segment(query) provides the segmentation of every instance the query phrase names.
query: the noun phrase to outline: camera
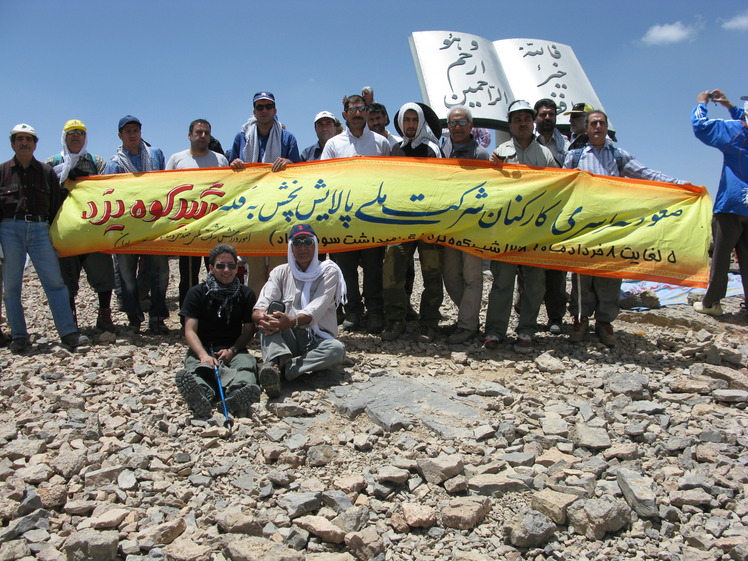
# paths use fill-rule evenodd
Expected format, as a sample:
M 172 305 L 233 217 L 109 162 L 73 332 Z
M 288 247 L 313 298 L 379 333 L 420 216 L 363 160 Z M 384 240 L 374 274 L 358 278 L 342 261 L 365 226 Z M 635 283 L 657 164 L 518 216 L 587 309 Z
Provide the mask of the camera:
M 267 314 L 271 315 L 275 312 L 285 312 L 285 305 L 283 302 L 275 300 L 277 301 L 272 301 L 269 305 L 267 309 Z

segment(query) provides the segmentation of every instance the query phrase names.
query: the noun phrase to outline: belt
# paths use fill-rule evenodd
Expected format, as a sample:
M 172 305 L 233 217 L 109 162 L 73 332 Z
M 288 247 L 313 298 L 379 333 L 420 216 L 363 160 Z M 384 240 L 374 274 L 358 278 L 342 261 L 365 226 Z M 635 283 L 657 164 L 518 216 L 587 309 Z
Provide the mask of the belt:
M 29 222 L 47 222 L 47 216 L 34 215 L 30 214 L 25 214 L 23 215 L 18 215 L 14 217 L 15 220 Z

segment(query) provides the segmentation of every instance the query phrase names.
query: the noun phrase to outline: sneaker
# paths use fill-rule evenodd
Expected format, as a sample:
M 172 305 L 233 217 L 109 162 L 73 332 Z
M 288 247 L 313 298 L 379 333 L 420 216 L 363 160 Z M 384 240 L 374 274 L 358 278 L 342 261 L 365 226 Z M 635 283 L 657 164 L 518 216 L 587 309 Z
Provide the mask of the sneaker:
M 10 352 L 14 354 L 21 354 L 25 352 L 28 347 L 28 343 L 26 338 L 14 338 L 10 343 L 9 348 Z
M 405 322 L 401 321 L 392 321 L 387 328 L 382 332 L 380 337 L 382 341 L 391 341 L 397 339 L 406 332 L 406 326 Z
M 447 340 L 449 344 L 463 344 L 468 343 L 473 341 L 477 335 L 477 331 L 465 328 L 458 328 L 449 335 Z
M 533 349 L 533 340 L 531 335 L 527 333 L 518 333 L 517 336 L 516 342 L 513 349 L 517 352 L 527 352 Z
M 175 382 L 180 393 L 192 411 L 195 417 L 200 418 L 206 418 L 210 417 L 213 409 L 212 402 L 214 398 L 214 394 L 212 390 L 198 383 L 195 374 L 183 369 L 176 373 Z
M 560 335 L 562 332 L 562 327 L 563 323 L 562 320 L 550 320 L 548 324 L 548 330 L 551 334 L 556 335 Z
M 346 313 L 345 318 L 342 324 L 342 329 L 351 331 L 360 329 L 362 325 L 361 315 L 356 313 Z
M 693 302 L 693 309 L 697 312 L 713 316 L 719 316 L 723 314 L 720 302 L 717 302 L 711 306 L 708 307 L 703 304 L 703 302 Z
M 369 314 L 367 318 L 367 332 L 371 334 L 378 334 L 382 332 L 384 325 L 383 316 L 380 314 Z
M 78 332 L 74 332 L 66 335 L 61 338 L 62 345 L 70 351 L 75 351 L 78 347 L 89 346 L 91 343 L 90 339 L 86 336 L 81 334 Z
M 112 312 L 111 308 L 100 308 L 98 312 L 96 323 L 96 327 L 104 331 L 112 332 L 116 332 L 116 327 L 112 319 Z
M 251 405 L 260 401 L 261 390 L 259 386 L 254 384 L 248 384 L 230 392 L 224 401 L 229 413 L 235 416 L 244 416 L 249 414 L 251 410 Z
M 500 345 L 501 339 L 499 336 L 492 334 L 487 334 L 484 339 L 483 345 L 487 349 L 495 349 Z
M 597 321 L 595 327 L 595 332 L 599 339 L 601 343 L 605 344 L 606 346 L 611 347 L 615 346 L 617 341 L 616 335 L 612 327 L 611 323 L 605 322 Z
M 587 317 L 583 316 L 582 315 L 581 319 L 574 315 L 572 330 L 569 337 L 572 342 L 579 342 L 583 341 L 586 337 L 589 326 L 589 321 Z
M 273 398 L 281 396 L 280 387 L 280 372 L 277 365 L 272 362 L 262 362 L 259 372 L 259 383 L 269 397 Z

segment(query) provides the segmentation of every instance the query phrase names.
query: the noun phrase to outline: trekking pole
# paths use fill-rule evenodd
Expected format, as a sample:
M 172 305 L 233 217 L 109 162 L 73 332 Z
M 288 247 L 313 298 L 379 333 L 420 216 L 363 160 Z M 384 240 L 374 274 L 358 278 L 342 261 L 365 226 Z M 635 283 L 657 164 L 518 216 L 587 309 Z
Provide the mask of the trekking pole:
M 230 419 L 225 401 L 225 397 L 222 385 L 220 374 L 220 368 L 218 364 L 214 364 L 214 371 L 215 375 L 222 406 L 225 418 L 224 426 L 231 431 L 234 422 Z M 212 345 L 210 351 L 211 356 L 215 358 L 215 356 Z

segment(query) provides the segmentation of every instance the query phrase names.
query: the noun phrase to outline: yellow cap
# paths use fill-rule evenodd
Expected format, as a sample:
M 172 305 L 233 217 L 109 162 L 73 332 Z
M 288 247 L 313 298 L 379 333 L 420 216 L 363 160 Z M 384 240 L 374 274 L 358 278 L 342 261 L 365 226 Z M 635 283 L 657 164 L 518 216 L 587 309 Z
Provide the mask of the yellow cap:
M 86 127 L 82 121 L 75 119 L 66 122 L 63 128 L 63 131 L 80 130 L 86 131 Z

